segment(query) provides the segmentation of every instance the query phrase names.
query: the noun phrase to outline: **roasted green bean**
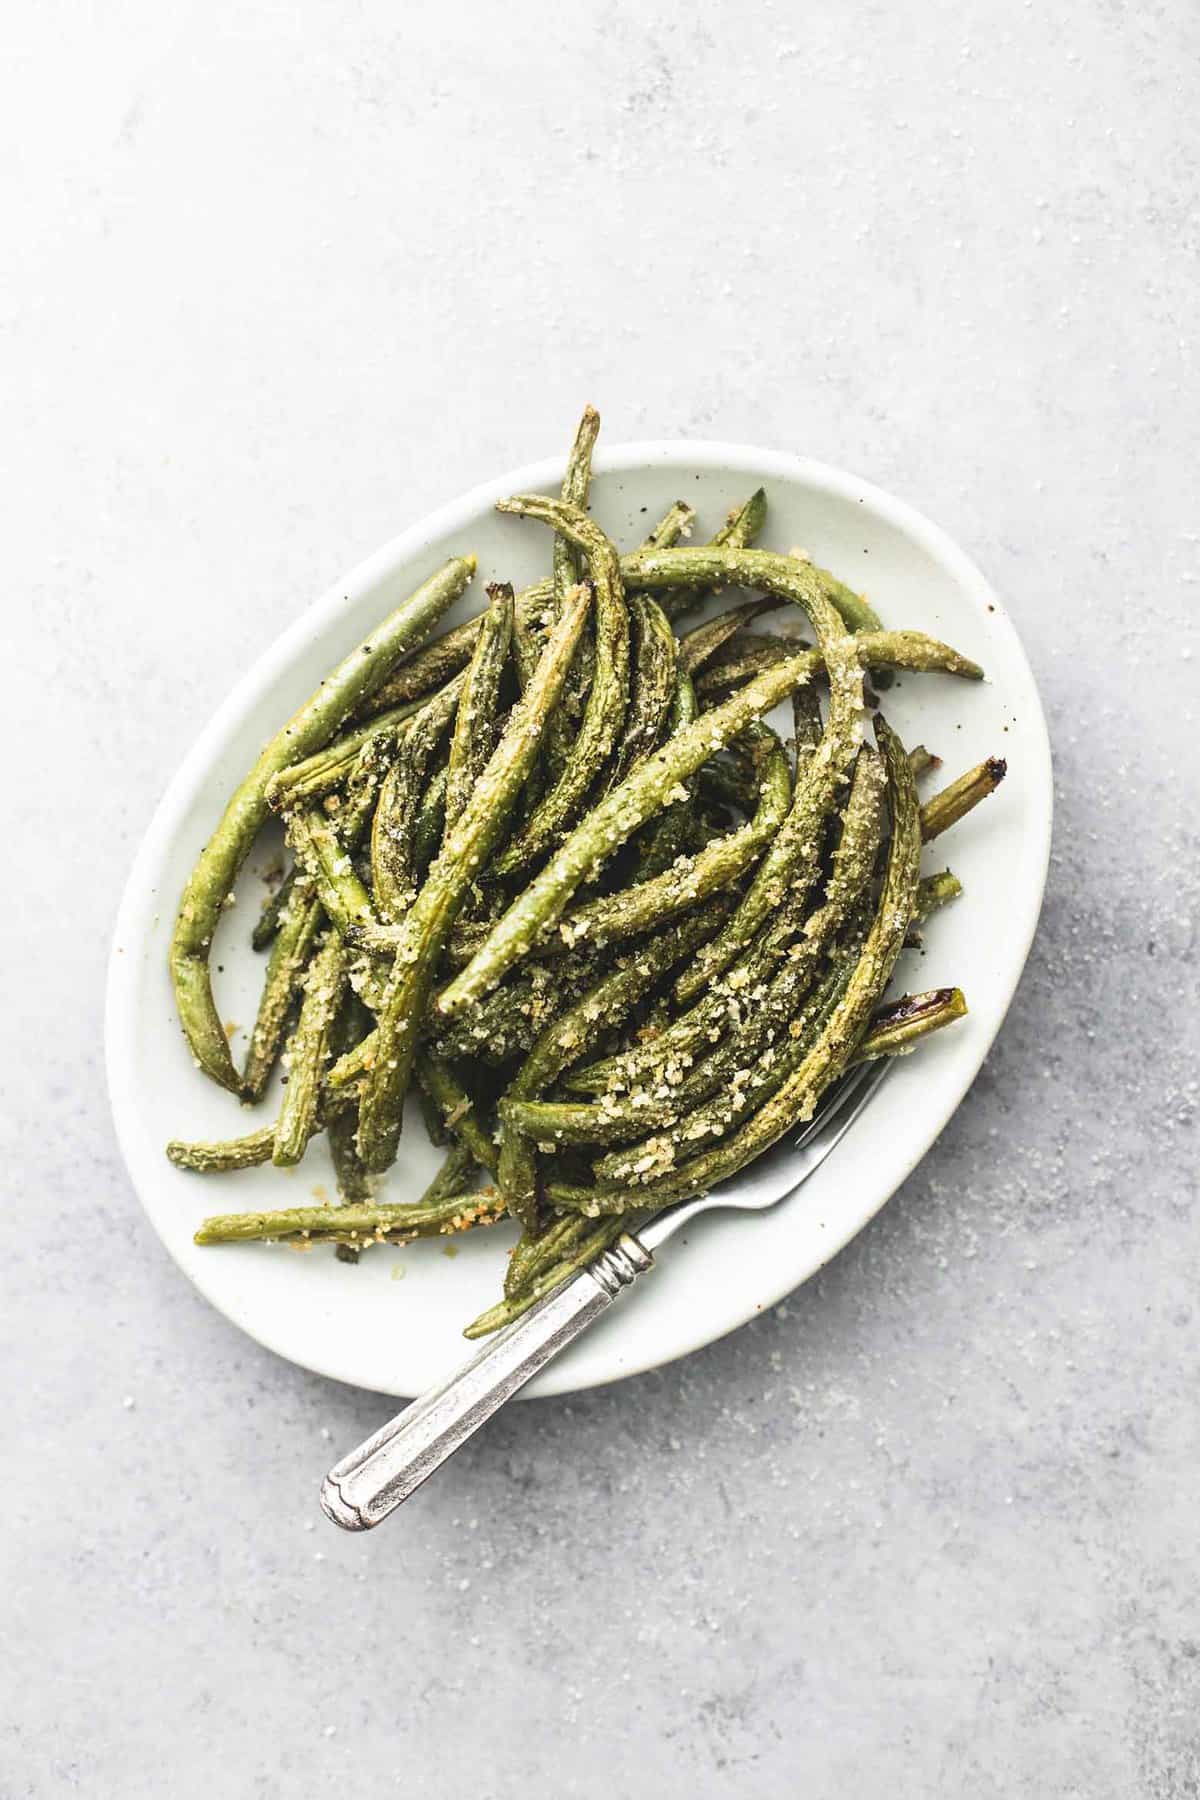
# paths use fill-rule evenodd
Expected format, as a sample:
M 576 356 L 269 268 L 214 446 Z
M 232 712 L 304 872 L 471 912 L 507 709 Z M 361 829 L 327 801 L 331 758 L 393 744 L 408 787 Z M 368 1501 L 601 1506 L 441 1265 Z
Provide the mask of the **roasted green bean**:
M 321 906 L 340 934 L 351 942 L 364 931 L 369 938 L 379 925 L 371 894 L 355 868 L 352 855 L 328 817 L 319 806 L 307 805 L 289 813 L 288 836 L 297 858 L 313 881 Z
M 252 1103 L 262 1098 L 278 1057 L 292 1005 L 311 954 L 324 911 L 309 877 L 301 874 L 290 884 L 288 902 L 281 914 L 279 929 L 273 943 L 242 1076 L 242 1099 Z
M 509 1099 L 528 1099 L 537 1095 L 592 1044 L 598 1034 L 622 1022 L 668 971 L 716 931 L 725 910 L 718 905 L 662 934 L 619 961 L 615 969 L 544 1030 L 507 1090 Z M 536 1171 L 531 1147 L 519 1134 L 502 1129 L 498 1179 L 508 1207 L 529 1231 L 537 1217 Z
M 604 1093 L 595 1104 L 515 1116 L 503 1105 L 501 1117 L 529 1135 L 559 1143 L 616 1143 L 670 1126 L 713 1094 L 730 1090 L 766 1059 L 774 1058 L 838 934 L 867 891 L 881 834 L 885 781 L 881 760 L 865 747 L 859 758 L 847 806 L 845 824 L 823 905 L 807 920 L 803 931 L 772 978 L 730 985 L 724 1002 L 737 1021 L 706 1057 L 670 1051 L 669 1033 L 655 1042 L 654 1067 Z
M 252 930 L 251 945 L 254 950 L 260 952 L 269 949 L 277 934 L 284 914 L 288 906 L 297 874 L 296 867 L 294 863 L 264 900 L 259 917 Z
M 577 907 L 560 920 L 558 930 L 564 944 L 601 946 L 630 939 L 654 928 L 740 878 L 757 861 L 775 837 L 786 814 L 792 791 L 787 757 L 776 734 L 760 723 L 744 734 L 753 747 L 758 799 L 752 818 L 735 831 L 715 839 L 689 857 L 680 858 L 661 874 Z
M 285 813 L 295 806 L 323 799 L 345 783 L 365 756 L 386 757 L 407 732 L 413 715 L 420 710 L 422 702 L 414 701 L 382 712 L 366 724 L 345 732 L 314 754 L 284 769 L 272 778 L 266 790 L 266 800 L 273 810 Z
M 292 1166 L 300 1161 L 317 1126 L 321 1082 L 329 1049 L 330 1032 L 342 1001 L 346 980 L 345 948 L 337 932 L 330 930 L 306 972 L 300 1016 L 286 1052 L 287 1078 L 275 1131 L 272 1159 L 277 1166 Z
M 995 791 L 1007 772 L 1007 765 L 1004 759 L 991 757 L 965 773 L 936 794 L 921 808 L 921 828 L 925 841 L 930 841 L 954 824 L 983 799 Z
M 446 734 L 451 731 L 466 688 L 469 671 L 444 686 L 414 718 L 397 757 L 381 784 L 372 822 L 370 843 L 372 885 L 375 903 L 385 922 L 399 923 L 415 897 L 419 876 L 416 851 L 416 830 L 422 800 L 428 788 L 427 773 L 431 761 Z M 486 628 L 477 638 L 477 650 L 490 642 Z
M 475 1102 L 446 1061 L 426 1048 L 417 1053 L 415 1068 L 419 1080 L 438 1108 L 448 1133 L 469 1151 L 474 1162 L 494 1173 L 499 1161 L 499 1148 L 477 1114 Z
M 492 583 L 487 588 L 490 604 L 473 654 L 458 703 L 449 753 L 445 805 L 445 831 L 452 830 L 489 758 L 497 736 L 500 686 L 511 645 L 513 625 L 513 588 L 507 583 Z
M 723 524 L 710 541 L 713 547 L 743 548 L 753 543 L 765 524 L 767 505 L 765 491 L 760 486 L 747 501 L 732 508 Z M 659 599 L 667 618 L 672 620 L 699 607 L 710 597 L 711 589 L 700 586 L 693 589 L 665 590 Z M 660 545 L 644 545 L 646 549 L 664 547 Z
M 775 594 L 762 597 L 738 604 L 685 634 L 679 641 L 679 662 L 681 669 L 694 677 L 733 638 L 758 616 L 778 610 L 785 602 Z
M 699 1192 L 735 1172 L 807 1117 L 850 1064 L 904 1052 L 967 1010 L 958 988 L 881 1000 L 901 946 L 962 888 L 950 870 L 919 880 L 919 850 L 996 787 L 1005 765 L 991 758 L 919 806 L 913 779 L 939 763 L 920 745 L 908 756 L 881 719 L 877 751 L 862 745 L 866 675 L 882 690 L 894 668 L 980 678 L 978 665 L 920 631 L 885 631 L 867 599 L 807 558 L 748 548 L 766 520 L 763 490 L 731 511 L 709 546 L 679 549 L 695 514 L 677 500 L 632 554 L 620 555 L 587 509 L 598 415 L 585 409 L 557 497 L 518 495 L 498 508 L 549 525 L 551 575 L 518 593 L 492 582 L 487 612 L 425 642 L 438 617 L 470 582 L 474 559 L 453 559 L 340 665 L 267 748 L 230 803 L 184 892 L 170 954 L 181 1023 L 198 1066 L 246 1099 L 261 1098 L 290 1025 L 281 1111 L 274 1125 L 231 1141 L 169 1144 L 176 1166 L 206 1172 L 297 1161 L 318 1128 L 328 1132 L 340 1203 L 206 1219 L 196 1241 L 332 1243 L 346 1262 L 366 1248 L 518 1218 L 523 1233 L 506 1266 L 503 1299 L 466 1329 L 475 1338 L 518 1316 L 616 1241 L 626 1216 Z M 209 962 L 214 928 L 267 809 L 279 811 L 296 860 L 253 927 L 252 944 L 271 953 L 240 1086 L 213 999 Z M 392 1205 L 372 1197 L 372 1177 L 394 1161 L 409 1082 L 415 1081 L 430 1138 L 450 1146 L 420 1202 Z M 751 593 L 682 636 L 670 621 L 726 587 Z M 814 645 L 783 629 L 749 630 L 759 615 L 794 605 L 806 615 Z M 763 715 L 791 696 L 794 752 L 766 726 Z
M 513 1296 L 507 1297 L 480 1316 L 464 1329 L 463 1336 L 473 1340 L 488 1335 L 529 1310 L 536 1302 L 590 1263 L 619 1237 L 623 1228 L 620 1219 L 603 1222 L 577 1241 L 571 1251 Z
M 305 1207 L 210 1217 L 205 1219 L 193 1238 L 197 1244 L 300 1240 L 316 1242 L 346 1241 L 363 1244 L 374 1242 L 408 1243 L 420 1237 L 455 1234 L 478 1225 L 494 1223 L 504 1212 L 497 1196 L 485 1190 L 447 1197 L 431 1205 L 362 1203 L 350 1205 Z
M 682 537 L 689 536 L 695 520 L 695 509 L 685 500 L 677 500 L 671 505 L 658 523 L 642 542 L 640 549 L 658 549 L 671 547 Z
M 595 593 L 595 667 L 580 728 L 565 765 L 520 832 L 496 863 L 497 874 L 514 875 L 532 864 L 555 843 L 572 820 L 615 745 L 625 716 L 629 657 L 629 620 L 617 553 L 598 525 L 577 507 L 531 494 L 498 503 L 498 509 L 552 524 L 560 536 L 584 552 Z
M 449 1197 L 467 1191 L 470 1178 L 476 1165 L 470 1150 L 460 1141 L 450 1146 L 438 1172 L 429 1183 L 417 1204 L 431 1206 Z
M 321 748 L 356 707 L 381 687 L 399 657 L 427 634 L 447 607 L 463 592 L 475 569 L 475 558 L 455 558 L 421 587 L 349 655 L 267 745 L 235 793 L 202 852 L 185 887 L 171 944 L 170 965 L 180 1021 L 196 1064 L 217 1083 L 236 1093 L 241 1086 L 213 995 L 209 958 L 213 937 L 238 873 L 267 815 L 266 789 L 272 778 L 293 763 Z
M 384 684 L 359 713 L 369 712 L 374 723 L 377 715 L 392 707 L 411 709 L 413 703 L 420 703 L 464 668 L 470 660 L 484 615 L 476 615 L 402 659 Z
M 673 699 L 676 683 L 676 642 L 669 620 L 652 597 L 635 594 L 628 600 L 635 650 L 632 667 L 630 701 L 621 738 L 618 744 L 609 786 L 616 786 L 629 771 L 645 759 L 657 745 Z
M 964 995 L 959 988 L 941 988 L 914 995 L 906 995 L 878 1009 L 867 1032 L 856 1049 L 852 1062 L 859 1063 L 887 1056 L 907 1053 L 922 1038 L 965 1016 L 968 1010 Z
M 273 1124 L 241 1138 L 219 1142 L 190 1142 L 172 1139 L 166 1147 L 166 1155 L 177 1167 L 201 1173 L 222 1173 L 261 1165 L 272 1160 L 276 1130 Z
M 544 1229 L 523 1232 L 509 1259 L 504 1278 L 504 1294 L 506 1299 L 518 1298 L 542 1274 L 560 1260 L 593 1229 L 592 1223 L 578 1215 L 567 1214 L 552 1220 Z
M 641 1160 L 638 1191 L 601 1185 L 581 1203 L 573 1190 L 551 1183 L 548 1191 L 552 1204 L 576 1206 L 586 1212 L 626 1210 L 648 1195 L 656 1205 L 703 1191 L 742 1168 L 798 1124 L 810 1119 L 821 1094 L 848 1066 L 890 976 L 910 922 L 917 889 L 921 843 L 919 809 L 913 776 L 901 744 L 881 719 L 875 725 L 887 769 L 893 820 L 887 864 L 878 906 L 860 958 L 811 1047 L 779 1087 L 735 1132 L 710 1150 L 684 1160 L 678 1152 L 690 1144 L 688 1120 L 683 1121 L 676 1134 L 663 1136 Z
M 402 934 L 380 1013 L 378 1053 L 365 1085 L 360 1106 L 359 1150 L 366 1167 L 373 1172 L 386 1168 L 394 1158 L 401 1125 L 401 1108 L 437 962 L 468 889 L 496 845 L 535 758 L 544 717 L 557 698 L 587 610 L 587 589 L 577 588 L 552 629 L 535 674 L 514 710 L 467 806 L 445 843 L 400 930 Z
M 353 1105 L 339 1104 L 326 1095 L 325 1125 L 339 1198 L 345 1204 L 371 1199 L 370 1180 L 357 1154 L 357 1113 Z M 369 1027 L 370 1014 L 352 992 L 347 992 L 330 1033 L 329 1052 L 331 1058 L 346 1054 L 360 1041 Z

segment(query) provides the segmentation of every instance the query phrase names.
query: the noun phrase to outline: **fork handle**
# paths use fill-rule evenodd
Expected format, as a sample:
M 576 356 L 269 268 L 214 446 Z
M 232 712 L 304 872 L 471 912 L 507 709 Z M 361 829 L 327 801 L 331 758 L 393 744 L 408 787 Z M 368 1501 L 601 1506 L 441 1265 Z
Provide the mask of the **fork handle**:
M 356 1532 L 374 1527 L 405 1500 L 537 1372 L 600 1316 L 638 1276 L 653 1266 L 653 1258 L 637 1238 L 627 1232 L 584 1269 L 485 1342 L 482 1349 L 452 1375 L 412 1403 L 331 1469 L 322 1486 L 320 1503 L 327 1516 L 342 1528 Z

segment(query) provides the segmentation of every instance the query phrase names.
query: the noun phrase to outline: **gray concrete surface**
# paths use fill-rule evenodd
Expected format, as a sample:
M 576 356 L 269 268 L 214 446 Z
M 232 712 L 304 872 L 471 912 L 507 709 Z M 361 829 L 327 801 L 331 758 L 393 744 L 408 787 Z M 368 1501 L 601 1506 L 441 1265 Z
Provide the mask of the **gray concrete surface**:
M 3 28 L 3 438 L 7 917 L 4 990 L 6 1497 L 0 1792 L 9 1796 L 530 1796 L 1019 1796 L 1178 1799 L 1200 1793 L 1200 1468 L 1196 1165 L 1196 295 L 1199 15 L 1184 2 L 832 4 L 333 6 L 127 4 L 12 11 Z M 234 676 L 344 565 L 470 482 L 561 445 L 585 397 L 600 404 L 611 436 L 705 434 L 796 448 L 861 471 L 919 504 L 967 544 L 1008 596 L 1044 689 L 1057 754 L 1058 834 L 1043 928 L 1010 1021 L 967 1103 L 895 1201 L 820 1281 L 726 1343 L 625 1387 L 511 1411 L 383 1533 L 350 1541 L 313 1518 L 313 1477 L 380 1418 L 379 1400 L 310 1378 L 253 1346 L 186 1289 L 144 1224 L 113 1145 L 103 1084 L 101 999 L 106 940 L 130 856 L 163 782 Z

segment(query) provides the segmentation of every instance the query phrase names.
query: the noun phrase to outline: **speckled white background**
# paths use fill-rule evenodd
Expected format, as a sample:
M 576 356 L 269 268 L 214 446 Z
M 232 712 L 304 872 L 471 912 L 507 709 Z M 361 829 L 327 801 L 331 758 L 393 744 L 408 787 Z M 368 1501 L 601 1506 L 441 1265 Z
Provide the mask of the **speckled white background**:
M 5 286 L 0 302 L 8 751 L 3 1097 L 8 1475 L 0 1793 L 141 1800 L 400 1792 L 420 1800 L 673 1796 L 1183 1798 L 1200 1792 L 1200 1463 L 1196 1184 L 1195 472 L 1199 14 L 1185 2 L 843 4 L 349 5 L 44 4 L 7 14 L 0 57 Z M 1043 929 L 1011 1018 L 967 1103 L 898 1198 L 818 1282 L 748 1330 L 663 1373 L 581 1399 L 514 1408 L 376 1536 L 348 1540 L 315 1518 L 314 1483 L 329 1460 L 380 1420 L 380 1401 L 300 1374 L 243 1339 L 186 1288 L 143 1222 L 116 1154 L 102 1082 L 101 999 L 106 940 L 129 858 L 165 778 L 234 676 L 338 571 L 441 499 L 560 445 L 589 397 L 613 440 L 687 433 L 768 443 L 847 465 L 904 494 L 959 536 L 1006 594 L 1043 686 L 1057 755 L 1057 839 Z

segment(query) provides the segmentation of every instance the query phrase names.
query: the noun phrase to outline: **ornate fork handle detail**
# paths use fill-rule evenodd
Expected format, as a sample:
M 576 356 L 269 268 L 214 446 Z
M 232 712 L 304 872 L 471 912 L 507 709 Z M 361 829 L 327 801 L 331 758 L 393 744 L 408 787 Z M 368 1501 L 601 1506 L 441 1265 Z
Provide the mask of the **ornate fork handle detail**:
M 330 1470 L 321 1490 L 321 1506 L 330 1519 L 346 1530 L 370 1530 L 405 1500 L 502 1405 L 609 1307 L 636 1278 L 654 1265 L 652 1256 L 635 1236 L 625 1233 L 585 1269 L 487 1341 L 465 1365 L 409 1406 Z

